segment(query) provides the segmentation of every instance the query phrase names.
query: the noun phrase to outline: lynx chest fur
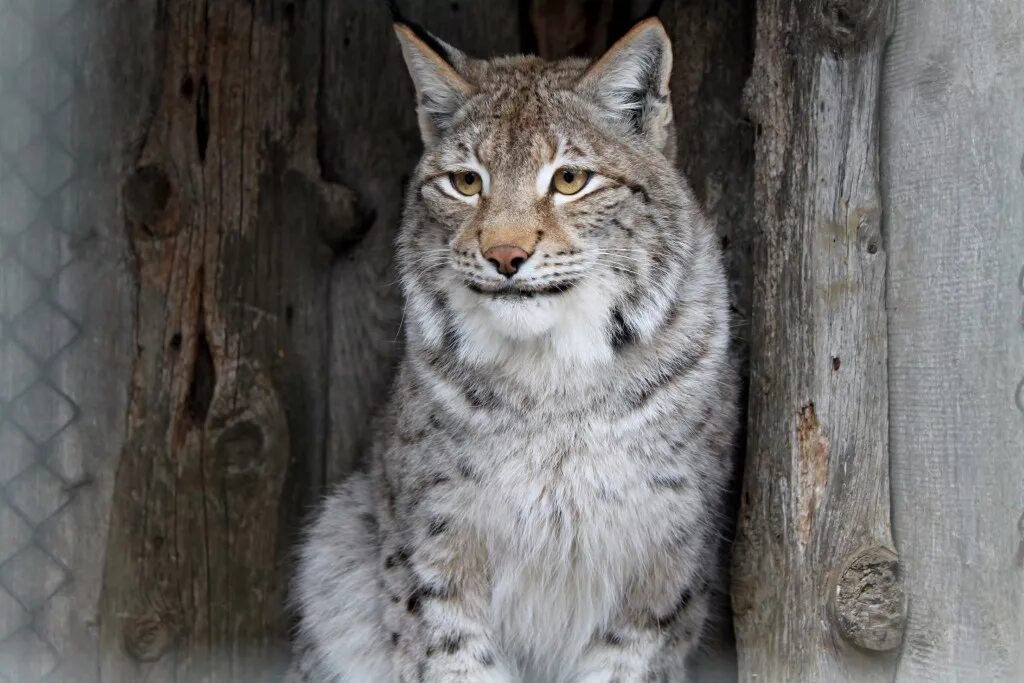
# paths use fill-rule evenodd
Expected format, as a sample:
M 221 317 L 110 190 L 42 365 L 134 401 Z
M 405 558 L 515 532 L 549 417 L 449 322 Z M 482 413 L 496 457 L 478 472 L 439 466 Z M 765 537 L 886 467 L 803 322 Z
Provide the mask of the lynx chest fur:
M 735 417 L 736 383 L 729 355 L 728 298 L 716 240 L 674 163 L 674 135 L 668 89 L 672 50 L 661 23 L 649 19 L 638 25 L 598 61 L 546 62 L 529 56 L 477 61 L 410 25 L 395 26 L 416 88 L 424 154 L 409 185 L 397 256 L 406 303 L 406 351 L 388 409 L 379 423 L 368 473 L 353 475 L 329 497 L 302 546 L 295 593 L 300 622 L 298 667 L 310 681 L 676 681 L 684 678 L 688 656 L 701 636 L 715 579 L 722 494 L 730 474 L 729 451 Z
M 558 668 L 559 661 L 570 661 L 587 647 L 594 625 L 610 622 L 619 606 L 621 595 L 630 582 L 639 580 L 680 529 L 683 518 L 668 509 L 680 501 L 652 500 L 651 473 L 632 457 L 640 444 L 608 432 L 603 425 L 577 425 L 575 434 L 567 435 L 564 424 L 538 428 L 537 439 L 511 439 L 494 445 L 499 456 L 491 473 L 483 475 L 480 490 L 466 499 L 468 513 L 474 520 L 487 557 L 494 566 L 489 620 L 506 640 L 535 655 L 548 651 L 549 667 Z

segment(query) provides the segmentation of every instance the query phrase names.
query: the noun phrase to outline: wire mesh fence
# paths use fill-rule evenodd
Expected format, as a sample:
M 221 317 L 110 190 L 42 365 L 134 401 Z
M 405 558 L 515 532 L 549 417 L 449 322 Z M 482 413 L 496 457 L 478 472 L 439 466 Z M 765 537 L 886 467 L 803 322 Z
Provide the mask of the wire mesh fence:
M 0 680 L 18 681 L 53 680 L 64 652 L 53 627 L 66 603 L 60 597 L 73 579 L 60 539 L 65 535 L 69 506 L 84 478 L 80 468 L 68 460 L 65 445 L 81 419 L 79 407 L 62 385 L 62 362 L 82 337 L 81 323 L 61 286 L 63 275 L 76 259 L 75 243 L 83 227 L 75 221 L 76 182 L 82 171 L 73 151 L 73 120 L 81 92 L 81 65 L 76 53 L 77 0 L 0 0 Z

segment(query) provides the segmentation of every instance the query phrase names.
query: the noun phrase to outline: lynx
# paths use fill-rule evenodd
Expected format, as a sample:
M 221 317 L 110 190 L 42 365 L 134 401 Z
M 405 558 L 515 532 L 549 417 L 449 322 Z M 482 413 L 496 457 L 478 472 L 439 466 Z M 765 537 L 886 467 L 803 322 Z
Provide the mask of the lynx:
M 408 23 L 394 26 L 415 87 L 424 152 L 408 187 L 396 253 L 406 305 L 406 348 L 389 405 L 380 420 L 368 472 L 355 474 L 330 494 L 302 544 L 295 591 L 298 668 L 306 680 L 330 682 L 684 681 L 688 656 L 702 636 L 716 579 L 723 497 L 731 472 L 730 447 L 735 425 L 736 379 L 728 353 L 730 328 L 727 288 L 715 235 L 674 163 L 675 136 L 668 88 L 673 49 L 660 21 L 642 21 L 594 63 L 575 58 L 551 62 L 528 56 L 476 60 Z

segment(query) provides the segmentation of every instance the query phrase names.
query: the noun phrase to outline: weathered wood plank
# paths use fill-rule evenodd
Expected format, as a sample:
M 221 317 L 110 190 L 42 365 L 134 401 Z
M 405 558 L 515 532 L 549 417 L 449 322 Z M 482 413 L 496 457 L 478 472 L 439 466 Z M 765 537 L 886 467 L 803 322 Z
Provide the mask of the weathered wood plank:
M 326 319 L 327 276 L 334 250 L 357 237 L 352 193 L 322 179 L 316 159 L 316 117 L 321 28 L 319 4 L 239 0 L 217 3 L 177 1 L 164 3 L 157 42 L 163 47 L 159 103 L 137 160 L 122 188 L 123 211 L 138 274 L 133 370 L 126 439 L 113 494 L 100 620 L 101 678 L 105 681 L 176 680 L 275 681 L 282 672 L 269 664 L 283 654 L 285 629 L 280 559 L 289 539 L 292 487 L 301 488 L 306 454 L 322 454 L 325 435 L 327 334 Z
M 894 660 L 885 654 L 898 646 L 905 609 L 890 530 L 886 354 L 885 255 L 881 237 L 878 162 L 878 123 L 881 58 L 890 16 L 887 1 L 845 3 L 766 0 L 758 6 L 754 68 L 748 89 L 748 107 L 759 132 L 755 148 L 755 234 L 748 449 L 734 565 L 733 596 L 741 680 L 889 680 Z
M 909 596 L 910 618 L 896 680 L 1024 680 L 1024 333 L 1024 116 L 1024 6 L 1017 0 L 968 0 L 952 3 L 902 0 L 884 74 L 883 166 L 889 270 L 891 428 L 894 525 Z

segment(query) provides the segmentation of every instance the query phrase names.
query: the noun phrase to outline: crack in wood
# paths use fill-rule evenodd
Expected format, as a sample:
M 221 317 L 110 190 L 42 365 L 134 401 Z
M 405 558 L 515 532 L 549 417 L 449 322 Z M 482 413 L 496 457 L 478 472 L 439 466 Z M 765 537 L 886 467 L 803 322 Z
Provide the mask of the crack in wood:
M 194 423 L 202 425 L 206 420 L 214 393 L 216 384 L 216 372 L 213 355 L 204 328 L 200 328 L 195 346 L 196 350 L 193 362 L 192 377 L 189 387 L 186 402 L 187 410 Z
M 168 176 L 160 166 L 155 164 L 146 164 L 136 168 L 124 183 L 122 191 L 126 219 L 133 228 L 148 238 L 161 239 L 174 235 L 180 227 L 180 222 L 172 206 L 173 202 L 172 189 Z
M 197 150 L 200 162 L 205 162 L 210 135 L 210 91 L 207 77 L 205 73 L 200 79 L 196 98 L 195 131 Z

